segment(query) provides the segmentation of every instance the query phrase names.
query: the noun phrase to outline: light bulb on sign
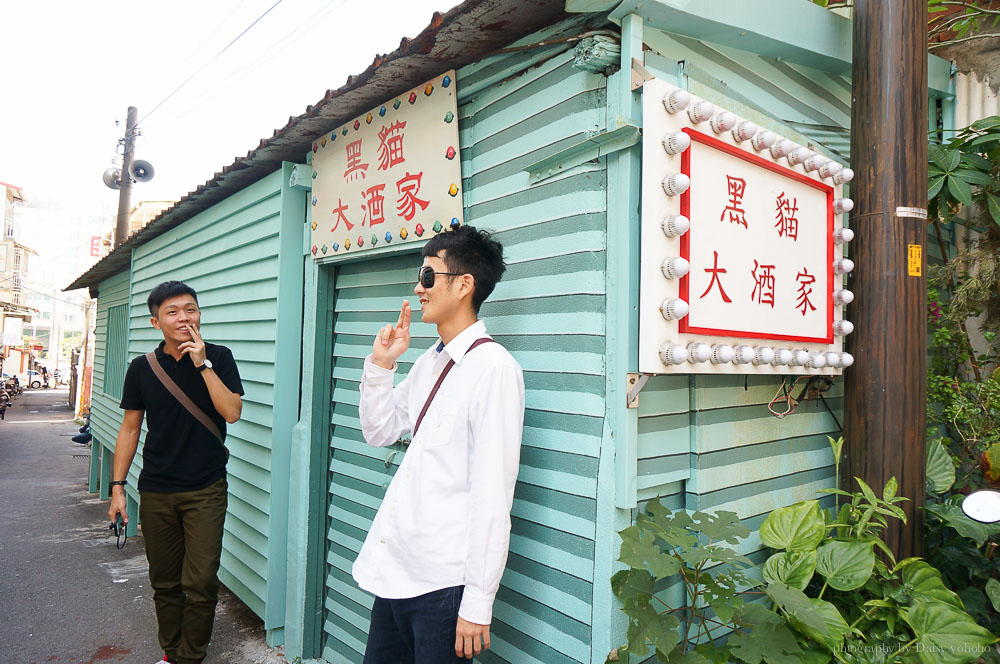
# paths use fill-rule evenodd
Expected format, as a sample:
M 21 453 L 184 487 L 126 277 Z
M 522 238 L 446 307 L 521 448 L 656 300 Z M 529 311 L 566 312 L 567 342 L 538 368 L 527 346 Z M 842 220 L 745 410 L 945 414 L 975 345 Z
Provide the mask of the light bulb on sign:
M 698 124 L 707 120 L 712 117 L 715 112 L 715 108 L 714 105 L 706 101 L 700 101 L 688 107 L 688 115 L 692 123 Z
M 707 344 L 698 342 L 691 342 L 688 346 L 688 361 L 691 363 L 702 363 L 708 361 L 712 354 L 712 350 Z
M 824 368 L 827 364 L 825 357 L 823 353 L 816 352 L 808 355 L 807 366 L 818 369 Z
M 854 201 L 848 198 L 841 198 L 834 201 L 834 210 L 835 214 L 849 213 L 854 207 Z
M 854 365 L 855 358 L 849 353 L 844 352 L 840 354 L 840 366 L 845 368 Z
M 713 131 L 717 134 L 721 134 L 734 128 L 737 122 L 737 117 L 732 113 L 727 111 L 723 111 L 711 117 L 710 124 Z
M 835 259 L 833 267 L 835 274 L 840 275 L 849 273 L 854 270 L 855 264 L 851 259 L 845 258 Z
M 834 240 L 836 244 L 843 244 L 848 243 L 854 239 L 854 231 L 849 228 L 838 228 L 834 233 Z
M 787 139 L 779 139 L 770 148 L 771 155 L 776 160 L 786 156 L 796 149 L 796 145 L 791 141 Z
M 735 141 L 739 143 L 749 140 L 757 133 L 758 129 L 755 123 L 748 121 L 741 122 L 732 129 L 732 135 Z
M 671 155 L 679 154 L 684 151 L 690 146 L 691 140 L 689 135 L 683 132 L 673 132 L 666 134 L 663 138 L 662 143 L 665 151 Z
M 752 147 L 759 152 L 772 147 L 777 139 L 777 137 L 773 132 L 766 130 L 760 130 L 755 134 L 751 140 Z
M 683 300 L 672 298 L 667 298 L 662 303 L 660 309 L 662 315 L 664 319 L 669 321 L 678 320 L 686 316 L 689 310 L 689 304 Z
M 691 96 L 687 91 L 678 89 L 665 94 L 662 100 L 663 106 L 668 113 L 673 114 L 685 109 L 690 104 Z
M 851 334 L 854 330 L 854 324 L 847 320 L 838 320 L 834 322 L 833 327 L 834 334 L 838 336 L 845 336 Z
M 806 366 L 809 360 L 809 353 L 803 349 L 791 350 L 792 358 L 789 364 L 791 366 Z
M 774 349 L 774 357 L 771 363 L 775 366 L 783 366 L 790 365 L 793 359 L 793 353 L 788 349 L 782 348 Z
M 843 169 L 842 165 L 834 161 L 828 161 L 819 168 L 819 175 L 824 178 L 829 178 L 835 175 Z
M 714 364 L 725 364 L 730 362 L 733 360 L 735 353 L 733 348 L 726 344 L 716 344 L 712 346 L 711 361 Z
M 825 156 L 815 153 L 814 153 L 802 163 L 807 172 L 817 171 L 825 164 L 829 161 Z
M 732 360 L 734 364 L 748 364 L 754 361 L 755 355 L 754 349 L 746 345 L 739 345 L 734 348 L 734 358 Z
M 853 179 L 854 175 L 854 171 L 849 168 L 844 168 L 832 176 L 834 183 L 840 185 L 845 184 L 849 182 Z
M 671 175 L 665 176 L 662 181 L 662 186 L 665 193 L 669 196 L 673 196 L 681 194 L 688 190 L 690 186 L 690 178 L 686 175 L 682 173 L 677 173 Z
M 840 354 L 836 352 L 827 352 L 823 354 L 827 366 L 834 368 L 838 368 L 841 366 L 840 361 L 841 361 Z
M 764 346 L 760 347 L 754 347 L 754 353 L 753 364 L 758 365 L 764 365 L 771 364 L 775 358 L 775 350 L 769 347 Z
M 846 305 L 851 303 L 854 299 L 854 295 L 852 291 L 844 289 L 839 289 L 834 291 L 833 295 L 834 303 L 838 305 Z
M 661 265 L 661 271 L 665 278 L 673 280 L 684 276 L 690 271 L 690 265 L 688 261 L 681 257 L 669 257 L 664 260 Z
M 684 346 L 664 343 L 659 350 L 659 354 L 662 362 L 666 365 L 679 365 L 688 361 L 688 351 Z
M 682 215 L 670 215 L 661 222 L 662 229 L 665 235 L 670 238 L 675 238 L 681 236 L 689 230 L 690 226 L 690 222 L 688 218 Z
M 787 155 L 787 160 L 790 165 L 794 166 L 803 163 L 813 155 L 812 151 L 803 147 L 798 147 Z

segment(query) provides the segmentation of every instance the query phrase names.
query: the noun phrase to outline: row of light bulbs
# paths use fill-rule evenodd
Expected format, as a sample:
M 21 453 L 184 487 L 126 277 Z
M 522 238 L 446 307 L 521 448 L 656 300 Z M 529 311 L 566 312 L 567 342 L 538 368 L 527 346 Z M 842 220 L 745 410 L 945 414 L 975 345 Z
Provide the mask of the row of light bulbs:
M 666 343 L 658 350 L 664 365 L 680 365 L 686 363 L 697 364 L 707 362 L 718 365 L 731 363 L 738 365 L 762 365 L 798 367 L 798 366 L 819 369 L 826 367 L 845 368 L 853 365 L 855 358 L 848 352 L 812 352 L 802 349 L 775 348 L 764 346 L 739 345 L 734 347 L 726 344 L 708 344 L 700 342 L 691 342 L 687 346 Z
M 831 179 L 834 184 L 841 185 L 850 182 L 854 176 L 853 170 L 786 139 L 780 139 L 772 132 L 760 129 L 751 121 L 739 121 L 732 112 L 722 111 L 717 113 L 714 104 L 704 100 L 691 104 L 692 99 L 689 92 L 677 89 L 665 94 L 662 101 L 665 109 L 672 114 L 686 110 L 693 125 L 707 121 L 716 134 L 730 133 L 737 144 L 749 141 L 757 152 L 768 150 L 775 161 L 784 157 L 790 166 L 802 165 L 807 172 L 817 172 L 820 177 Z M 668 133 L 662 140 L 664 150 L 671 155 L 682 153 L 690 147 L 691 139 L 687 133 L 680 131 Z M 690 178 L 681 172 L 663 177 L 662 186 L 667 196 L 675 196 L 684 193 L 690 186 Z M 855 206 L 850 198 L 841 198 L 834 201 L 835 214 L 849 213 Z

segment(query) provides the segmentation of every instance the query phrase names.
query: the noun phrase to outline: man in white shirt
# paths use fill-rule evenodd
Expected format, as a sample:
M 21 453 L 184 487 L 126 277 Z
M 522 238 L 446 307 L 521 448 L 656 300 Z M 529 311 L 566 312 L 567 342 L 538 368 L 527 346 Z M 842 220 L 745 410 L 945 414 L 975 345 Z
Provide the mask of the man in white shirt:
M 507 350 L 490 338 L 477 312 L 505 271 L 501 245 L 487 233 L 466 225 L 433 237 L 423 249 L 423 262 L 414 291 L 420 302 L 423 322 L 436 325 L 440 340 L 418 358 L 405 379 L 393 388 L 396 360 L 409 348 L 411 308 L 404 300 L 397 324 L 382 327 L 365 362 L 361 386 L 360 416 L 363 435 L 370 446 L 387 446 L 409 431 L 413 433 L 407 452 L 390 485 L 352 570 L 359 587 L 375 595 L 364 664 L 439 664 L 469 659 L 489 647 L 493 603 L 507 559 L 510 535 L 510 514 L 518 468 L 524 412 L 524 386 L 521 368 Z

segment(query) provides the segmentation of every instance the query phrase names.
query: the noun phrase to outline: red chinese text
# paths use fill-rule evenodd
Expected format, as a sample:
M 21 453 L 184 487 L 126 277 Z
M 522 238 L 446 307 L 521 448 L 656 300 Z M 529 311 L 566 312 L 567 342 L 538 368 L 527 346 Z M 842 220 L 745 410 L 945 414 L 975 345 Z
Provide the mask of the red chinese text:
M 419 206 L 421 210 L 425 210 L 429 206 L 429 201 L 422 200 L 417 197 L 423 172 L 411 175 L 407 171 L 406 175 L 397 182 L 397 188 L 400 196 L 397 202 L 397 209 L 400 215 L 408 221 L 412 221 L 416 211 L 416 206 Z
M 348 231 L 353 229 L 354 225 L 350 223 L 345 214 L 344 214 L 348 208 L 348 206 L 344 204 L 340 198 L 338 198 L 338 207 L 333 210 L 333 214 L 335 214 L 337 218 L 331 230 L 332 233 L 337 230 L 341 221 L 345 223 Z
M 779 236 L 788 237 L 797 241 L 798 224 L 797 213 L 798 209 L 797 204 L 797 198 L 787 199 L 783 191 L 776 199 L 776 221 L 775 226 L 778 230 Z
M 726 269 L 718 268 L 718 252 L 713 250 L 714 258 L 714 263 L 713 268 L 705 268 L 705 272 L 711 273 L 711 281 L 706 289 L 699 299 L 704 298 L 712 289 L 713 285 L 718 283 L 719 289 L 722 299 L 725 303 L 730 303 L 731 300 L 724 290 L 719 274 L 724 274 L 728 271 Z
M 380 142 L 378 149 L 378 155 L 379 161 L 378 170 L 386 170 L 405 161 L 403 154 L 403 130 L 406 125 L 406 121 L 398 121 L 380 129 L 378 135 Z
M 355 180 L 360 175 L 363 180 L 366 176 L 366 171 L 370 164 L 361 162 L 362 156 L 362 139 L 346 144 L 347 168 L 344 173 L 345 179 L 349 182 Z
M 742 199 L 745 193 L 746 183 L 744 179 L 727 175 L 727 194 L 729 198 L 728 204 L 720 216 L 720 221 L 724 220 L 728 211 L 730 223 L 736 223 L 748 227 L 745 215 L 745 211 L 742 207 Z
M 799 284 L 799 288 L 797 292 L 797 300 L 795 308 L 799 309 L 802 315 L 805 316 L 808 310 L 816 311 L 816 307 L 809 301 L 809 296 L 813 291 L 810 285 L 816 282 L 815 276 L 809 274 L 805 267 L 796 275 L 796 280 Z
M 379 184 L 362 191 L 362 196 L 364 200 L 362 204 L 362 208 L 366 213 L 362 222 L 362 226 L 368 225 L 372 227 L 385 221 L 383 205 L 384 203 L 384 197 L 382 193 L 386 185 L 384 184 Z
M 755 281 L 754 288 L 750 299 L 758 303 L 770 305 L 773 309 L 775 302 L 775 278 L 773 274 L 774 265 L 763 265 L 754 260 L 754 267 L 751 273 Z

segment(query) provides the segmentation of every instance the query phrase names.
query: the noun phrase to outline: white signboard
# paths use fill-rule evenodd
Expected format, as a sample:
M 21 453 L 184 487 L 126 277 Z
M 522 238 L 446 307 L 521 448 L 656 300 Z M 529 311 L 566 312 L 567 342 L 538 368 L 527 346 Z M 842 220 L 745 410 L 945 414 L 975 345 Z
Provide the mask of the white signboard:
M 3 318 L 2 346 L 10 346 L 21 347 L 23 343 L 23 322 L 21 318 L 7 316 Z
M 390 100 L 316 140 L 313 146 L 313 186 L 311 196 L 312 255 L 317 259 L 369 250 L 383 245 L 419 241 L 463 222 L 463 209 L 455 76 L 454 70 Z
M 716 373 L 835 374 L 854 360 L 843 352 L 842 338 L 853 326 L 842 320 L 844 305 L 854 297 L 843 289 L 843 273 L 852 267 L 843 260 L 843 242 L 853 236 L 843 229 L 840 211 L 849 211 L 852 203 L 841 199 L 842 181 L 850 180 L 850 171 L 809 150 L 777 136 L 662 81 L 654 80 L 644 86 L 643 194 L 640 294 L 640 371 L 650 373 Z

